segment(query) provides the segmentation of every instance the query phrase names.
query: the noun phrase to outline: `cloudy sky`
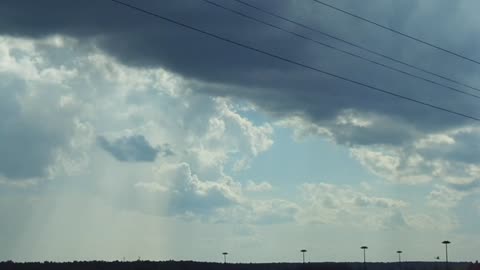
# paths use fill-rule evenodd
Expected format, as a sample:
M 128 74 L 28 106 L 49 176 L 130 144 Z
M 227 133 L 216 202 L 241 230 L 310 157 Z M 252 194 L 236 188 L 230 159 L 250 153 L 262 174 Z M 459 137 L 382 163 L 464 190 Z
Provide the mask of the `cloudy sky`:
M 368 261 L 396 261 L 396 250 L 403 250 L 405 260 L 430 260 L 443 254 L 442 240 L 451 240 L 451 260 L 478 260 L 480 215 L 480 128 L 478 122 L 387 95 L 192 31 L 110 1 L 4 0 L 0 2 L 0 252 L 0 260 L 49 260 L 132 259 L 221 261 L 223 251 L 230 251 L 229 260 L 237 262 L 300 261 L 300 249 L 307 248 L 309 261 L 361 261 L 360 245 L 368 245 Z M 479 99 L 375 65 L 227 11 L 200 0 L 124 0 L 130 4 L 248 46 L 398 94 L 474 117 L 480 117 Z M 247 2 L 399 60 L 480 89 L 480 66 L 373 26 L 308 0 L 247 1 Z M 366 1 L 340 0 L 329 3 L 475 59 L 480 59 L 478 28 L 480 3 L 474 0 L 370 0 Z M 232 0 L 214 0 L 220 4 L 310 38 L 463 91 L 475 91 L 404 66 L 259 12 Z

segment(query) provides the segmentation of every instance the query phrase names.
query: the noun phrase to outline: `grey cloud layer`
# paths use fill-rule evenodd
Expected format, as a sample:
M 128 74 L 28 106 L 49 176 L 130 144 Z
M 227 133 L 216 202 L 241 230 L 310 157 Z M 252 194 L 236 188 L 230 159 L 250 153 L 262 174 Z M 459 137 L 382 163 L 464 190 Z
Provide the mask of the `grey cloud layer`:
M 123 161 L 152 162 L 156 159 L 158 154 L 161 153 L 164 155 L 173 155 L 173 151 L 166 146 L 164 150 L 162 147 L 154 147 L 150 145 L 150 144 L 143 135 L 135 135 L 118 138 L 111 141 L 100 135 L 97 139 L 98 144 L 106 151 L 108 152 L 119 161 Z
M 74 129 L 74 124 L 68 112 L 61 109 L 58 105 L 55 95 L 55 86 L 50 85 L 51 93 L 35 95 L 26 82 L 13 76 L 0 76 L 0 175 L 13 180 L 41 178 L 48 175 L 48 168 L 55 157 L 55 152 L 58 148 L 67 144 L 68 140 Z M 53 108 L 53 111 L 45 111 L 45 107 Z M 30 90 L 31 96 L 24 94 Z
M 21 0 L 0 2 L 0 34 L 18 35 L 32 37 L 60 34 L 74 37 L 82 44 L 93 44 L 122 62 L 135 67 L 164 67 L 181 75 L 188 80 L 192 89 L 215 95 L 247 98 L 275 116 L 299 116 L 309 124 L 313 123 L 314 134 L 328 136 L 338 143 L 353 147 L 383 145 L 389 146 L 378 150 L 366 149 L 354 151 L 354 157 L 376 174 L 392 181 L 410 183 L 431 181 L 436 178 L 467 185 L 479 176 L 475 170 L 467 171 L 465 183 L 453 178 L 465 177 L 465 173 L 459 173 L 465 166 L 479 163 L 473 149 L 478 149 L 478 132 L 474 130 L 450 134 L 451 130 L 460 130 L 471 123 L 463 119 L 362 89 L 358 87 L 217 41 L 156 20 L 107 1 L 83 2 L 50 0 L 41 2 Z M 136 1 L 135 4 L 225 36 L 312 65 L 381 87 L 386 87 L 406 95 L 475 115 L 478 107 L 474 99 L 452 94 L 435 87 L 382 70 L 331 52 L 216 9 L 201 2 L 202 1 Z M 471 2 L 454 3 L 446 1 L 416 3 L 412 1 L 373 1 L 366 5 L 345 0 L 347 8 L 376 18 L 399 29 L 421 36 L 475 57 L 477 53 L 474 45 L 478 42 L 472 34 L 476 16 L 469 12 L 478 4 Z M 305 2 L 271 1 L 261 3 L 267 8 L 303 20 L 324 30 L 385 52 L 409 62 L 474 83 L 475 67 L 344 17 Z M 53 153 L 69 137 L 59 130 L 46 129 L 34 137 L 41 139 L 42 144 L 29 139 L 33 147 L 21 148 L 29 144 L 2 144 L 6 151 L 14 153 L 3 163 L 2 174 L 8 178 L 26 178 L 44 176 Z M 101 141 L 101 145 L 118 160 L 153 161 L 158 153 L 151 144 L 140 139 L 125 138 L 117 141 Z M 432 134 L 444 135 L 449 133 L 453 143 L 426 143 L 422 148 L 416 144 Z M 202 117 L 194 123 L 189 120 L 189 127 L 208 128 Z M 28 169 L 14 169 L 7 163 L 28 164 Z M 153 98 L 146 93 L 142 100 L 129 100 L 143 104 Z M 1 130 L 3 138 L 11 136 L 12 128 Z M 1 109 L 12 110 L 15 102 L 8 102 Z M 186 118 L 196 119 L 196 112 L 186 112 Z M 251 149 L 253 154 L 268 147 L 256 146 Z M 222 163 L 222 158 L 209 158 L 215 163 Z M 456 16 L 464 19 L 463 25 L 455 20 Z M 22 130 L 23 137 L 34 133 Z M 425 30 L 436 24 L 431 33 Z M 270 145 L 267 139 L 260 145 Z M 21 154 L 30 151 L 28 158 Z M 4 115 L 16 115 L 7 111 Z M 151 106 L 166 106 L 158 103 Z M 214 144 L 226 143 L 220 140 Z
M 86 40 L 91 40 L 108 53 L 131 65 L 144 67 L 161 66 L 189 78 L 218 85 L 204 84 L 200 89 L 214 94 L 246 97 L 272 112 L 281 115 L 295 113 L 303 115 L 315 122 L 328 122 L 343 111 L 348 109 L 369 113 L 386 115 L 387 121 L 404 123 L 406 128 L 423 132 L 437 131 L 463 125 L 466 120 L 373 92 L 242 49 L 157 20 L 107 1 L 83 2 L 50 0 L 40 2 L 23 0 L 19 1 L 2 1 L 0 15 L 0 33 L 35 37 L 53 34 L 63 34 Z M 476 101 L 471 98 L 449 93 L 439 88 L 398 75 L 324 49 L 318 48 L 311 44 L 214 8 L 200 1 L 135 1 L 137 5 L 227 37 L 321 68 L 364 82 L 453 109 L 474 115 L 477 110 Z M 388 53 L 393 56 L 436 71 L 474 82 L 471 75 L 477 68 L 447 56 L 337 14 L 309 2 L 269 1 L 262 3 L 263 7 L 303 20 L 324 30 Z M 413 31 L 418 35 L 423 35 L 428 25 L 436 25 L 429 38 L 447 46 L 451 46 L 465 54 L 476 56 L 474 44 L 478 42 L 470 34 L 469 24 L 462 24 L 463 31 L 451 31 L 449 25 L 455 16 L 461 16 L 473 22 L 467 8 L 448 1 L 436 1 L 435 5 L 419 4 L 412 1 L 373 1 L 367 5 L 347 2 L 345 7 L 377 18 L 383 22 L 405 31 Z M 348 129 L 339 134 L 340 140 L 351 140 L 355 143 L 370 144 L 372 140 L 388 143 L 392 136 L 391 132 L 380 132 L 384 124 L 365 128 L 356 133 L 370 138 L 350 138 Z M 464 5 L 474 7 L 476 3 L 472 2 Z M 416 25 L 427 25 L 418 30 Z M 438 14 L 445 14 L 440 21 Z

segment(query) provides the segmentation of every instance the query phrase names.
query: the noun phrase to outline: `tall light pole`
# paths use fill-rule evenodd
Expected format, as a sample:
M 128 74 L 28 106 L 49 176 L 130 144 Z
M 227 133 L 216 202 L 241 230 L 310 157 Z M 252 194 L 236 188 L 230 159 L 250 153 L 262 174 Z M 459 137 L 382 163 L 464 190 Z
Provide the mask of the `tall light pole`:
M 226 257 L 228 254 L 228 252 L 223 252 L 222 254 L 224 257 L 224 264 L 226 264 Z
M 364 270 L 366 269 L 366 249 L 368 249 L 368 247 L 366 246 L 361 246 L 361 249 L 363 249 L 363 257 L 364 261 L 363 262 Z
M 302 258 L 303 258 L 302 262 L 305 263 L 305 253 L 308 251 L 305 249 L 303 249 L 301 250 L 302 254 Z
M 397 267 L 401 270 L 402 268 L 401 257 L 402 251 L 400 250 L 397 251 L 398 257 L 398 266 L 400 267 Z
M 446 253 L 445 261 L 446 265 L 445 263 L 445 269 L 448 270 L 448 244 L 452 243 L 451 242 L 447 240 L 446 240 L 441 243 L 445 245 L 445 255 Z

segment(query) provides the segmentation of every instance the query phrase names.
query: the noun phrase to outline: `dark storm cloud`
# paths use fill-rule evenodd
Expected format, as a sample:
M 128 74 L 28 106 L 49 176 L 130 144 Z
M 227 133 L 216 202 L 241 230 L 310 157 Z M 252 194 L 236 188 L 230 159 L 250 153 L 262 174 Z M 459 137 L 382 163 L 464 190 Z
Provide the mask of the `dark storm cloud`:
M 97 139 L 98 144 L 106 151 L 110 153 L 113 157 L 119 161 L 128 162 L 154 162 L 159 152 L 166 156 L 173 155 L 173 151 L 168 148 L 163 149 L 160 147 L 156 147 L 151 146 L 144 136 L 140 135 L 134 135 L 132 136 L 123 137 L 113 140 L 109 140 L 104 137 L 100 136 Z
M 249 99 L 276 115 L 300 114 L 319 124 L 329 122 L 346 109 L 382 115 L 400 122 L 417 133 L 437 131 L 463 125 L 467 120 L 379 93 L 240 48 L 164 22 L 105 0 L 97 1 L 81 1 L 49 0 L 43 1 L 7 0 L 0 3 L 0 33 L 33 37 L 62 34 L 93 42 L 106 52 L 126 64 L 142 67 L 164 67 L 189 79 L 194 79 L 203 83 L 198 89 L 216 95 L 238 96 Z M 436 86 L 394 73 L 332 51 L 223 11 L 197 0 L 173 1 L 152 1 L 142 0 L 129 3 L 272 53 L 369 84 L 464 113 L 477 116 L 477 100 L 447 91 Z M 418 44 L 324 8 L 309 1 L 258 1 L 253 3 L 371 48 L 442 74 L 473 83 L 478 67 Z M 475 27 L 454 18 L 467 18 L 473 14 L 462 14 L 456 2 L 445 0 L 420 5 L 417 1 L 343 1 L 334 3 L 401 30 L 421 36 L 467 55 L 480 58 L 475 46 L 479 41 L 470 33 Z M 361 144 L 372 144 L 376 140 L 387 143 L 395 143 L 403 138 L 393 139 L 392 132 L 384 132 L 388 125 L 352 130 L 342 130 L 337 141 L 349 141 Z M 226 5 L 237 8 L 276 24 L 283 23 L 227 1 L 217 1 Z M 283 24 L 288 28 L 338 46 L 345 46 L 297 28 Z M 466 3 L 474 9 L 477 4 L 471 1 Z

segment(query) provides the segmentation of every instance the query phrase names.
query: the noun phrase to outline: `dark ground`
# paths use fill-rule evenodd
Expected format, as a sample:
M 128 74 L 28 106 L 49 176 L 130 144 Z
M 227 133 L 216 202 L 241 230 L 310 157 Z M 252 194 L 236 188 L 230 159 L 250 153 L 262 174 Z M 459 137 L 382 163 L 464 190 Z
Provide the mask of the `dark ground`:
M 172 261 L 161 262 L 145 261 L 121 262 L 117 261 L 111 262 L 98 261 L 80 262 L 58 263 L 49 262 L 37 263 L 18 263 L 10 262 L 0 262 L 0 270 L 42 270 L 46 269 L 59 270 L 132 270 L 232 270 L 321 270 L 364 270 L 364 265 L 361 263 L 308 263 L 304 264 L 298 263 L 271 263 L 231 264 L 213 263 L 182 261 L 178 262 Z M 445 262 L 404 262 L 400 265 L 399 263 L 366 263 L 366 270 L 446 270 Z M 452 262 L 454 263 L 449 263 L 448 270 L 480 270 L 480 264 Z

